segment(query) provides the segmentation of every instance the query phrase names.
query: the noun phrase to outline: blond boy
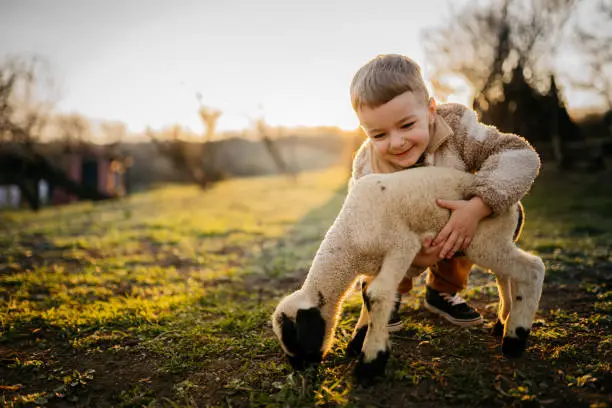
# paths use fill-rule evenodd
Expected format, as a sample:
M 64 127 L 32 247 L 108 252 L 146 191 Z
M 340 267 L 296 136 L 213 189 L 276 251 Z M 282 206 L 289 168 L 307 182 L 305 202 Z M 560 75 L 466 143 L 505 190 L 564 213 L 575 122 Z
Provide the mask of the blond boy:
M 540 168 L 539 156 L 527 141 L 517 135 L 502 133 L 495 128 L 480 123 L 472 110 L 460 104 L 437 104 L 429 95 L 418 65 L 406 56 L 391 54 L 377 56 L 357 71 L 351 84 L 350 91 L 352 106 L 367 137 L 354 158 L 351 183 L 366 174 L 394 172 L 416 166 L 445 166 L 476 174 L 476 179 L 469 193 L 470 199 L 457 201 L 437 200 L 436 204 L 451 211 L 450 220 L 433 240 L 425 242 L 412 267 L 422 271 L 428 267 L 425 306 L 431 311 L 460 326 L 468 326 L 482 323 L 482 316 L 456 293 L 466 288 L 472 263 L 460 253 L 469 246 L 480 220 L 504 211 L 517 202 L 528 192 Z M 389 331 L 401 329 L 401 323 L 398 313 L 401 296 L 412 288 L 412 280 L 406 277 L 398 289 L 398 301 L 389 322 Z

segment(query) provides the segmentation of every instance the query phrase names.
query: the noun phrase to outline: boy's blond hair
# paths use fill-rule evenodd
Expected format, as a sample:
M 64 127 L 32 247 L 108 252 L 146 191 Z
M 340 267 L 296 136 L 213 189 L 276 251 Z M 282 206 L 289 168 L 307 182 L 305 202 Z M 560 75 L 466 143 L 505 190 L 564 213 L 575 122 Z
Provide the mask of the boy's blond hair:
M 384 104 L 407 91 L 413 92 L 422 96 L 425 103 L 429 101 L 429 94 L 421 74 L 420 66 L 408 57 L 396 54 L 379 55 L 360 68 L 356 73 L 351 83 L 350 92 L 352 107 L 356 111 L 364 107 L 375 108 Z

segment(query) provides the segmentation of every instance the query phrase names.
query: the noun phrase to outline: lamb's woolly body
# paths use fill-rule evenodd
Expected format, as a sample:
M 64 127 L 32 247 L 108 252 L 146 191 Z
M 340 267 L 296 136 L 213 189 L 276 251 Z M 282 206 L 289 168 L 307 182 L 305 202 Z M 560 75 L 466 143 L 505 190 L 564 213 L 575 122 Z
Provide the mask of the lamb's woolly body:
M 386 325 L 397 286 L 409 268 L 425 237 L 436 235 L 448 221 L 450 212 L 437 206 L 434 201 L 438 198 L 454 200 L 469 198 L 466 193 L 473 183 L 474 175 L 453 169 L 438 167 L 426 167 L 386 174 L 372 174 L 360 178 L 351 189 L 337 218 L 328 231 L 313 261 L 311 268 L 301 289 L 282 300 L 273 315 L 273 327 L 287 355 L 296 355 L 295 350 L 288 350 L 282 339 L 282 315 L 295 321 L 298 310 L 317 308 L 326 324 L 320 350 L 323 354 L 330 348 L 343 298 L 359 275 L 369 276 L 367 294 L 373 303 L 371 312 L 363 308 L 356 331 L 368 323 L 369 327 L 362 350 L 365 363 L 376 359 L 379 354 L 387 352 L 387 336 Z M 482 221 L 466 254 L 475 263 L 492 269 L 504 279 L 514 279 L 513 291 L 526 299 L 518 303 L 515 322 L 506 325 L 506 336 L 517 336 L 514 331 L 517 326 L 530 328 L 539 299 L 543 277 L 543 265 L 540 259 L 516 248 L 512 239 L 518 216 L 515 206 L 507 211 Z M 501 323 L 506 323 L 511 307 L 509 282 L 499 287 L 504 291 L 500 314 Z M 420 270 L 410 268 L 416 274 Z

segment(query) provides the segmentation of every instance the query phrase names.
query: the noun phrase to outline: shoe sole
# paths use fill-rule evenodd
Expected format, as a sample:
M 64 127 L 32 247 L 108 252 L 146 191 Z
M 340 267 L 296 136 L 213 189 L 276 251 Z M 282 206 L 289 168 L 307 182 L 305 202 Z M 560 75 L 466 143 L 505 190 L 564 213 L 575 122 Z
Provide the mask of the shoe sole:
M 480 316 L 471 320 L 460 320 L 453 317 L 447 313 L 441 310 L 430 304 L 425 299 L 424 304 L 426 308 L 433 313 L 441 316 L 451 323 L 457 326 L 464 327 L 468 327 L 478 325 L 484 323 L 482 316 Z
M 388 332 L 396 332 L 401 330 L 403 326 L 403 324 L 400 320 L 400 322 L 388 324 L 387 328 L 388 330 Z

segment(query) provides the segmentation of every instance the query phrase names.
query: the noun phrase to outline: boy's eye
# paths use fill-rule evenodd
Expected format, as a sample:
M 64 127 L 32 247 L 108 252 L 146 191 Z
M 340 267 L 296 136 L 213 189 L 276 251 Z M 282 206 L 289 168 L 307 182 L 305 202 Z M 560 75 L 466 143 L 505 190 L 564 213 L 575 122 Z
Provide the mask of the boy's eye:
M 411 127 L 413 126 L 415 122 L 411 122 L 407 123 L 401 126 L 402 129 L 406 129 Z
M 383 133 L 379 133 L 381 134 L 376 134 L 372 136 L 372 138 L 377 139 L 379 139 L 385 136 L 385 134 Z

